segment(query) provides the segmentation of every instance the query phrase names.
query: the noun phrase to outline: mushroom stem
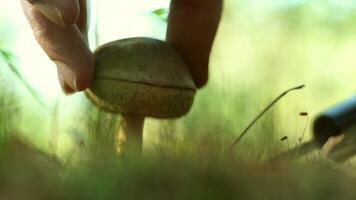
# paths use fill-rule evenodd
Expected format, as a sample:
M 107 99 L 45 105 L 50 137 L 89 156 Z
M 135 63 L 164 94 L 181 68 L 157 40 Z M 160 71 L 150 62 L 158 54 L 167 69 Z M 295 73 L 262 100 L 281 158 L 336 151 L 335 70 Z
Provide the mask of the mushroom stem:
M 143 141 L 143 132 L 144 120 L 144 116 L 135 115 L 137 116 L 129 115 L 123 115 L 121 121 L 118 138 L 119 139 L 118 144 L 118 151 L 120 155 L 123 155 L 129 153 L 142 153 Z

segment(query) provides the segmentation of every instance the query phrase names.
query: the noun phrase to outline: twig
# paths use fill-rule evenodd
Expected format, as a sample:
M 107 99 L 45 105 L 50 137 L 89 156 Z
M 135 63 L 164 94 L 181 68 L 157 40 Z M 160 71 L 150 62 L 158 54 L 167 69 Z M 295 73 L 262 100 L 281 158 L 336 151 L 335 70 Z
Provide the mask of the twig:
M 243 137 L 254 124 L 275 104 L 283 97 L 288 94 L 288 93 L 292 91 L 301 89 L 305 87 L 304 83 L 303 85 L 300 85 L 287 90 L 281 94 L 276 98 L 263 110 L 258 114 L 246 128 L 242 131 L 240 135 L 233 143 L 230 147 L 229 150 L 231 151 L 240 141 Z
M 320 147 L 320 145 L 314 140 L 303 143 L 302 145 L 301 145 L 284 152 L 267 160 L 266 163 L 272 164 L 273 163 L 278 163 L 278 162 L 291 160 L 301 156 L 305 155 L 310 152 Z M 296 153 L 297 151 L 298 153 L 298 154 Z

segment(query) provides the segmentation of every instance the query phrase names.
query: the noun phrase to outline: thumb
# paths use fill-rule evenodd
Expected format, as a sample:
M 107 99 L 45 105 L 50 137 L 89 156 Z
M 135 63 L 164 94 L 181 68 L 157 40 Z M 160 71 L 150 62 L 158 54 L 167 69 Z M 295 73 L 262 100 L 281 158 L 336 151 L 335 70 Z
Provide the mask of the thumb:
M 51 21 L 56 24 L 62 27 L 66 27 L 75 24 L 79 17 L 80 11 L 79 3 L 78 0 L 26 0 L 31 4 L 40 12 L 45 16 Z

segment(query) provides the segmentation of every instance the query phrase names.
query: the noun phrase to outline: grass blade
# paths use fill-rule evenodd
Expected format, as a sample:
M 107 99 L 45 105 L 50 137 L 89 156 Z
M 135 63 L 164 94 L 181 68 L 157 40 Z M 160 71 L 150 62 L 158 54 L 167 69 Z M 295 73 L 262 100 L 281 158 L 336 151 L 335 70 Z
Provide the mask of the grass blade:
M 243 130 L 239 136 L 233 143 L 230 147 L 229 149 L 230 151 L 240 142 L 243 137 L 256 122 L 271 108 L 276 104 L 279 100 L 290 92 L 292 91 L 301 89 L 305 87 L 304 83 L 303 85 L 300 85 L 287 90 L 282 93 L 277 97 L 263 110 L 253 119 L 247 127 Z
M 0 57 L 2 57 L 8 66 L 11 71 L 15 76 L 25 87 L 30 93 L 33 98 L 44 108 L 46 108 L 46 106 L 39 94 L 32 88 L 30 83 L 27 80 L 21 73 L 17 67 L 13 64 L 13 55 L 10 53 L 2 49 L 0 49 Z

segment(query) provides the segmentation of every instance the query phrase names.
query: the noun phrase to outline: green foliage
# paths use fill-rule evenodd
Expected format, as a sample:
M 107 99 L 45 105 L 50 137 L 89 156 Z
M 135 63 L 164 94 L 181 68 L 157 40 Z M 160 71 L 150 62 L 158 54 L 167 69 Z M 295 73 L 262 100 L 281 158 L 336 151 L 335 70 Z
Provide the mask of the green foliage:
M 356 29 L 351 25 L 356 18 L 355 10 L 356 8 L 354 3 L 345 4 L 329 0 L 331 1 L 305 1 L 304 3 L 282 7 L 275 11 L 276 16 L 284 23 L 285 27 L 293 31 L 304 32 L 307 27 L 313 27 L 314 30 L 319 29 L 319 31 L 325 31 L 331 33 L 335 37 L 341 38 L 347 36 L 351 33 L 355 33 Z
M 151 13 L 154 14 L 156 16 L 157 16 L 162 20 L 166 22 L 167 22 L 168 13 L 168 9 L 166 8 L 160 8 L 155 10 Z
M 106 159 L 114 156 L 117 149 L 117 134 L 119 129 L 120 123 L 120 115 L 116 114 L 109 113 L 99 110 L 91 105 L 87 105 L 87 116 L 85 122 L 87 129 L 87 135 L 86 146 L 89 159 L 94 158 Z
M 4 59 L 3 60 L 10 70 L 17 80 L 18 81 L 25 86 L 25 87 L 36 101 L 43 107 L 45 108 L 45 104 L 41 97 L 38 93 L 31 85 L 27 80 L 22 74 L 19 69 L 15 64 L 15 59 L 12 53 L 3 49 L 0 49 L 0 59 Z
M 35 150 L 30 146 L 16 139 L 12 138 L 0 144 L 0 174 L 1 198 L 20 199 L 108 199 L 193 199 L 307 199 L 354 199 L 356 195 L 354 188 L 356 181 L 355 177 L 346 174 L 347 165 L 340 166 L 317 159 L 311 164 L 292 163 L 284 165 L 268 165 L 252 162 L 244 162 L 231 156 L 222 157 L 201 153 L 193 153 L 170 156 L 159 154 L 153 154 L 145 157 L 136 155 L 128 157 L 83 162 L 73 167 L 63 167 L 50 156 Z
M 0 137 L 2 137 L 6 136 L 11 132 L 15 130 L 16 130 L 16 123 L 19 119 L 20 117 L 19 113 L 20 113 L 19 101 L 18 100 L 18 95 L 16 92 L 14 85 L 11 84 L 11 80 L 8 77 L 6 71 L 2 65 L 6 65 L 0 57 L 0 91 L 1 89 L 0 96 Z M 1 48 L 0 50 L 0 54 L 2 52 Z
M 180 120 L 159 122 L 159 129 L 146 133 L 146 139 L 156 139 L 157 143 L 145 143 L 152 148 L 144 157 L 139 156 L 122 158 L 116 158 L 113 154 L 116 143 L 114 139 L 121 117 L 108 114 L 88 105 L 86 111 L 72 109 L 81 115 L 78 119 L 69 118 L 69 121 L 75 121 L 74 129 L 86 136 L 86 141 L 79 140 L 74 142 L 77 146 L 84 145 L 85 154 L 74 148 L 77 159 L 61 158 L 70 164 L 59 170 L 51 165 L 53 157 L 40 153 L 32 148 L 11 148 L 11 145 L 0 145 L 0 198 L 26 199 L 356 199 L 355 189 L 354 166 L 350 163 L 340 165 L 326 161 L 318 156 L 301 159 L 312 162 L 292 163 L 279 166 L 270 166 L 262 165 L 263 161 L 289 147 L 278 139 L 287 135 L 290 148 L 298 143 L 297 138 L 304 134 L 304 119 L 297 114 L 302 111 L 306 111 L 313 117 L 328 105 L 347 96 L 354 91 L 354 51 L 356 10 L 355 5 L 343 6 L 342 1 L 324 0 L 326 1 L 282 1 L 267 2 L 270 8 L 259 8 L 267 5 L 261 1 L 227 1 L 226 5 L 238 5 L 234 7 L 226 6 L 220 31 L 217 37 L 216 46 L 212 54 L 210 84 L 199 92 L 193 109 L 188 116 Z M 6 50 L 0 53 L 6 62 L 0 64 L 0 69 L 10 69 L 12 73 L 0 73 L 0 132 L 9 133 L 15 129 L 22 112 L 35 112 L 28 108 L 19 109 L 17 90 L 7 75 L 12 74 L 31 91 L 31 87 L 20 74 L 12 56 Z M 307 84 L 308 88 L 285 99 L 252 127 L 249 133 L 230 156 L 226 156 L 226 150 L 251 119 L 282 90 L 301 82 Z M 168 9 L 157 9 L 152 13 L 166 21 Z M 33 90 L 31 93 L 36 99 L 37 93 Z M 350 68 L 338 68 L 349 64 Z M 39 122 L 36 126 L 45 126 Z M 347 73 L 339 71 L 348 69 Z

